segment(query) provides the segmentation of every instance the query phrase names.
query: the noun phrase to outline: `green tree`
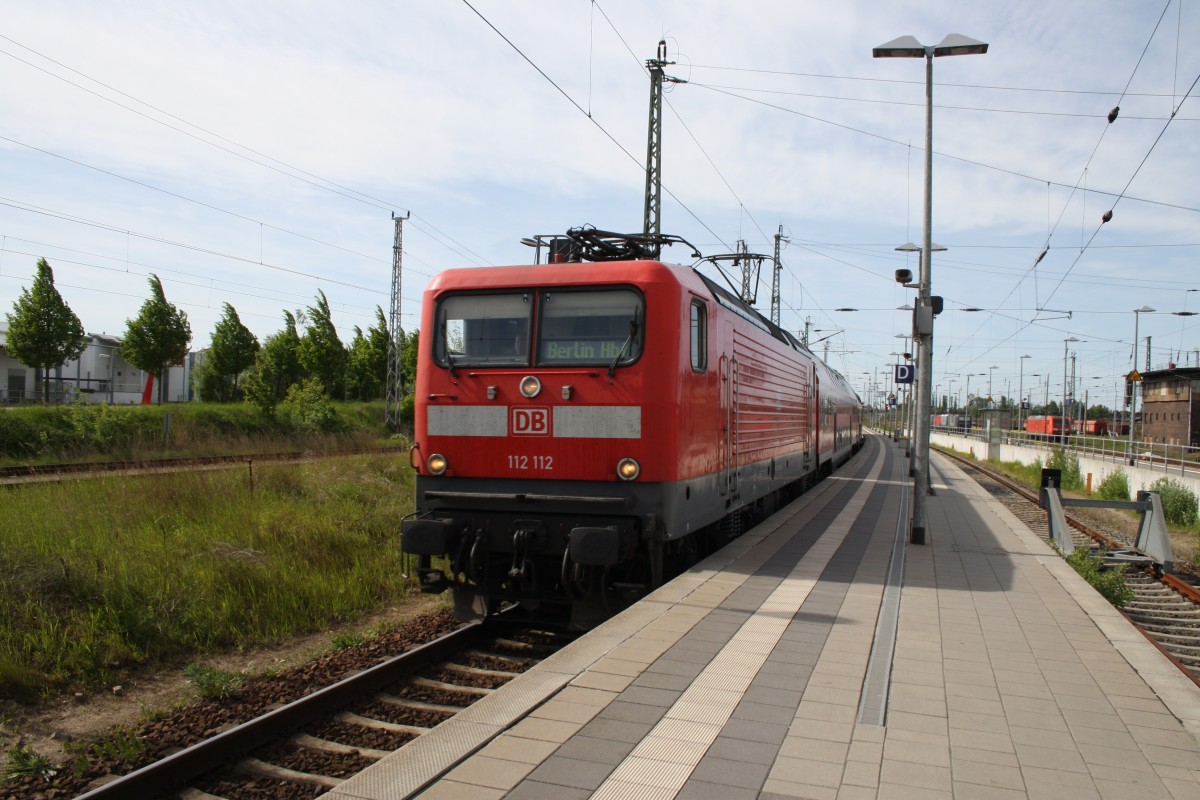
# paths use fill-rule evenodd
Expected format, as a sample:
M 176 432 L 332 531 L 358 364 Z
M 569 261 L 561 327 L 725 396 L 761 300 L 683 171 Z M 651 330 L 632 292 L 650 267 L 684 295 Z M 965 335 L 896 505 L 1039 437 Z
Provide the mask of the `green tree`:
M 420 345 L 418 329 L 402 337 L 400 367 L 405 385 L 411 390 L 415 386 L 417 370 L 417 359 Z
M 365 336 L 359 327 L 355 326 L 355 336 L 349 349 L 349 392 L 351 397 L 366 401 L 384 398 L 386 387 L 389 331 L 386 319 L 381 308 L 377 306 L 376 323 L 370 327 Z
M 267 338 L 258 352 L 254 367 L 250 371 L 243 383 L 245 397 L 265 413 L 272 414 L 277 404 L 284 400 L 290 387 L 302 380 L 303 371 L 299 361 L 298 353 L 300 342 L 296 315 L 285 309 L 284 314 L 285 325 L 282 330 Z
M 299 363 L 308 374 L 318 379 L 329 397 L 343 400 L 345 393 L 348 354 L 338 335 L 332 320 L 328 302 L 323 292 L 318 290 L 317 305 L 308 307 L 308 324 L 299 344 L 298 353 Z
M 21 363 L 47 374 L 43 383 L 43 400 L 49 402 L 49 369 L 79 357 L 87 347 L 87 338 L 80 321 L 55 288 L 52 269 L 43 257 L 36 264 L 36 273 L 31 288 L 22 288 L 20 297 L 14 302 L 13 313 L 7 315 L 8 324 L 7 345 L 8 352 Z
M 142 304 L 137 320 L 127 320 L 126 334 L 120 349 L 123 358 L 137 368 L 153 374 L 159 379 L 159 402 L 165 401 L 164 371 L 171 365 L 181 364 L 186 356 L 191 339 L 191 330 L 186 314 L 167 300 L 160 280 L 156 274 L 150 274 L 151 297 Z
M 241 375 L 254 364 L 260 345 L 254 334 L 241 323 L 236 311 L 227 301 L 224 305 L 224 314 L 215 327 L 211 344 L 196 372 L 195 380 L 203 399 L 207 401 L 228 402 L 240 399 L 241 393 L 239 383 Z

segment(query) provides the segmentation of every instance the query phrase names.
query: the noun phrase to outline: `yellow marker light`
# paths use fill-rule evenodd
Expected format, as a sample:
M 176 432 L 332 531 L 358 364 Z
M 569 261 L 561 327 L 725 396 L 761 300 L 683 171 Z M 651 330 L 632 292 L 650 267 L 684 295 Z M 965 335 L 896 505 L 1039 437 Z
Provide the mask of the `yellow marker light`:
M 640 473 L 640 465 L 634 458 L 622 458 L 617 465 L 617 474 L 622 480 L 631 481 L 637 478 Z
M 531 399 L 537 396 L 540 392 L 542 388 L 541 380 L 534 376 L 527 376 L 521 380 L 520 387 L 521 394 L 527 398 Z
M 448 463 L 445 457 L 440 454 L 434 454 L 429 457 L 427 464 L 428 468 L 432 474 L 439 475 L 443 474 L 447 468 Z

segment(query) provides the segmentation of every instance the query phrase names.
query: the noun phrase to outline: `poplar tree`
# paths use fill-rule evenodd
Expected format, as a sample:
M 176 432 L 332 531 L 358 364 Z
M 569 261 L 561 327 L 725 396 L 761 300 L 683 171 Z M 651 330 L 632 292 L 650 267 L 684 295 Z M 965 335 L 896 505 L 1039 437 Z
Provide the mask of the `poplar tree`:
M 332 320 L 328 302 L 323 292 L 319 290 L 316 305 L 308 307 L 308 324 L 299 344 L 298 355 L 300 364 L 308 374 L 319 379 L 328 397 L 344 400 L 348 359 L 347 352 L 338 335 Z
M 31 288 L 22 288 L 20 297 L 14 302 L 13 313 L 8 314 L 7 350 L 16 359 L 27 366 L 45 372 L 46 378 L 43 382 L 43 401 L 49 402 L 49 370 L 79 357 L 86 348 L 88 341 L 80 321 L 55 288 L 52 269 L 43 257 L 36 264 L 36 273 Z
M 214 328 L 211 345 L 197 371 L 197 383 L 204 399 L 225 402 L 237 400 L 240 394 L 239 381 L 241 375 L 254 364 L 260 345 L 253 333 L 242 324 L 236 310 L 227 302 L 223 304 L 224 313 Z
M 120 349 L 122 357 L 129 363 L 137 368 L 152 374 L 159 380 L 159 402 L 165 402 L 165 387 L 162 380 L 163 374 L 168 367 L 183 363 L 191 340 L 191 330 L 186 314 L 167 300 L 160 280 L 156 274 L 150 274 L 151 297 L 144 302 L 136 319 L 127 321 L 125 337 Z

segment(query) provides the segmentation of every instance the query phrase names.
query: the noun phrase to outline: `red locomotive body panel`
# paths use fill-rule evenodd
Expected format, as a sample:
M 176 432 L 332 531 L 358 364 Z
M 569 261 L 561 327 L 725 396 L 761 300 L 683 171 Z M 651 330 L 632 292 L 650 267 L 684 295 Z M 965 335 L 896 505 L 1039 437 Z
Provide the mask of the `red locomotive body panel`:
M 1025 429 L 1027 433 L 1043 436 L 1059 436 L 1063 435 L 1064 429 L 1064 419 L 1060 416 L 1048 416 L 1037 415 L 1026 418 Z

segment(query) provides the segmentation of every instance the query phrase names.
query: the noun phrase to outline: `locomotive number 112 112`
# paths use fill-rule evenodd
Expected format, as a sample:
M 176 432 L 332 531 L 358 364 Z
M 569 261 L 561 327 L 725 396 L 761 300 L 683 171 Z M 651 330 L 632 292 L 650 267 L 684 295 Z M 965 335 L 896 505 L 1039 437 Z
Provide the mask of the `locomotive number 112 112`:
M 522 455 L 510 455 L 507 456 L 507 465 L 508 469 L 521 470 L 553 471 L 553 457 L 537 455 L 532 456 Z

